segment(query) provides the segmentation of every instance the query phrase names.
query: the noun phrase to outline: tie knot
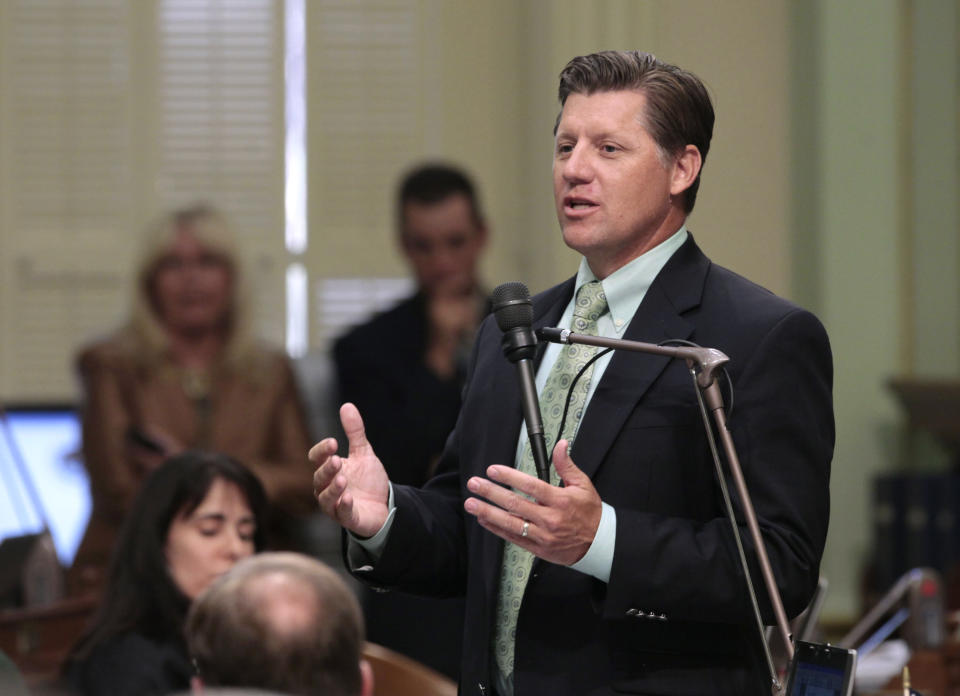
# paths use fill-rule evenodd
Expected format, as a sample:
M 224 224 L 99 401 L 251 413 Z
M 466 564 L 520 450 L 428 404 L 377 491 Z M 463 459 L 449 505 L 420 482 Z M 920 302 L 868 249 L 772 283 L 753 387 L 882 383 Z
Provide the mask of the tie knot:
M 600 281 L 592 281 L 585 284 L 578 290 L 574 310 L 574 316 L 591 322 L 595 322 L 603 314 L 607 311 L 607 301 Z

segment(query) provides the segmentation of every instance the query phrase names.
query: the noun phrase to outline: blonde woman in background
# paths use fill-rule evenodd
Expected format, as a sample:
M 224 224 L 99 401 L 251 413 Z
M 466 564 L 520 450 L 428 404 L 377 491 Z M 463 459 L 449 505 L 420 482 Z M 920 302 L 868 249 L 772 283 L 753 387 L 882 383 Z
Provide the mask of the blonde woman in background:
M 149 229 L 136 272 L 133 308 L 128 322 L 111 336 L 83 349 L 76 360 L 83 387 L 83 453 L 94 507 L 69 578 L 73 593 L 99 589 L 114 544 L 116 533 L 145 477 L 168 457 L 188 449 L 200 448 L 222 452 L 245 462 L 263 483 L 271 504 L 266 532 L 268 547 L 296 549 L 297 518 L 313 510 L 308 483 L 312 471 L 304 455 L 310 445 L 305 416 L 289 362 L 283 354 L 259 344 L 252 337 L 245 281 L 234 238 L 223 216 L 209 206 L 197 205 L 167 214 Z

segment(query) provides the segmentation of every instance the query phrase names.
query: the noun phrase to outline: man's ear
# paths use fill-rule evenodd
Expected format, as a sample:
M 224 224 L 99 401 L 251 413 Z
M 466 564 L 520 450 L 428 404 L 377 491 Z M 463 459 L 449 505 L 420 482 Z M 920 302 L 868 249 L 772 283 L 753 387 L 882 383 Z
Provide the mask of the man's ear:
M 372 667 L 368 661 L 362 658 L 360 662 L 361 684 L 361 689 L 360 696 L 373 696 L 374 692 L 374 679 Z
M 689 143 L 676 157 L 674 161 L 670 191 L 671 195 L 678 195 L 685 191 L 693 184 L 700 172 L 702 165 L 702 157 L 697 147 Z

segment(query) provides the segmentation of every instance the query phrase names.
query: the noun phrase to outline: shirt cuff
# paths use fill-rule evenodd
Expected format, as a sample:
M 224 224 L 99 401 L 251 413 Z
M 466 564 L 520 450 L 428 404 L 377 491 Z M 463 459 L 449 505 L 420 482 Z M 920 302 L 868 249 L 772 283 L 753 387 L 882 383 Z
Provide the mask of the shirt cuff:
M 389 484 L 388 510 L 388 515 L 382 527 L 371 537 L 366 538 L 360 537 L 348 530 L 348 539 L 350 547 L 357 546 L 365 551 L 368 558 L 374 562 L 379 559 L 386 544 L 396 511 L 393 486 Z M 361 568 L 352 568 L 352 570 L 358 570 Z
M 606 503 L 602 503 L 602 514 L 594 540 L 584 556 L 578 561 L 570 566 L 574 570 L 590 575 L 608 584 L 612 566 L 616 537 L 616 513 L 613 507 Z

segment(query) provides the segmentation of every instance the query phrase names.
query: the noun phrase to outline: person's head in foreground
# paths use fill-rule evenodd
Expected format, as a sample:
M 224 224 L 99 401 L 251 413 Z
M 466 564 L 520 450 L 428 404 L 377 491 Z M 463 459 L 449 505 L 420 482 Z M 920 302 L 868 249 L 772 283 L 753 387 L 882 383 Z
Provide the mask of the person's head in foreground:
M 294 553 L 264 553 L 240 562 L 229 572 L 213 583 L 196 601 L 189 612 L 186 628 L 188 646 L 199 673 L 198 693 L 205 687 L 228 687 L 264 690 L 294 695 L 365 696 L 372 694 L 372 670 L 361 656 L 364 640 L 361 610 L 353 593 L 336 572 L 319 561 Z
M 117 684 L 117 693 L 122 693 L 120 682 L 140 684 L 144 680 L 158 680 L 167 686 L 187 685 L 189 669 L 182 628 L 190 603 L 215 579 L 241 560 L 262 548 L 266 495 L 257 477 L 239 462 L 223 454 L 189 450 L 166 460 L 146 478 L 120 531 L 103 600 L 90 629 L 75 646 L 67 663 L 71 678 L 81 693 L 98 692 L 104 683 Z

